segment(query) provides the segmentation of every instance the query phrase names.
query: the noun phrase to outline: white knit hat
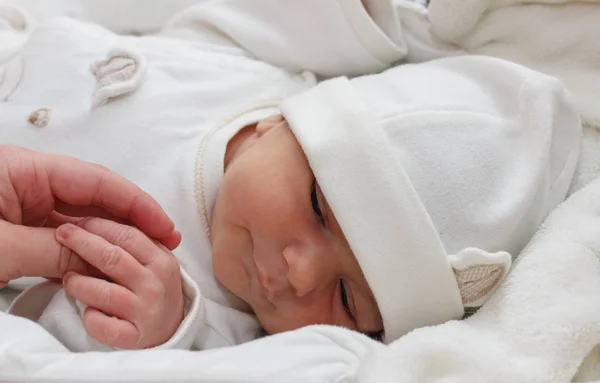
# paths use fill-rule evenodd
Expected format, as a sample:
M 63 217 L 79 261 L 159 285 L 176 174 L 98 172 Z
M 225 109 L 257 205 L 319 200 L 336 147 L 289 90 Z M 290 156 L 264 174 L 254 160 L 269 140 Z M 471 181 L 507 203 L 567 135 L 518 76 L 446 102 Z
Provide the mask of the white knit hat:
M 374 294 L 383 317 L 386 342 L 390 342 L 416 328 L 460 318 L 464 313 L 464 307 L 481 305 L 506 274 L 513 256 L 520 252 L 547 214 L 566 197 L 578 158 L 581 124 L 573 102 L 558 80 L 509 62 L 488 57 L 464 56 L 438 60 L 422 64 L 396 67 L 381 74 L 353 79 L 340 78 L 324 82 L 304 93 L 282 102 L 282 111 L 307 156 L 316 178 L 353 251 Z

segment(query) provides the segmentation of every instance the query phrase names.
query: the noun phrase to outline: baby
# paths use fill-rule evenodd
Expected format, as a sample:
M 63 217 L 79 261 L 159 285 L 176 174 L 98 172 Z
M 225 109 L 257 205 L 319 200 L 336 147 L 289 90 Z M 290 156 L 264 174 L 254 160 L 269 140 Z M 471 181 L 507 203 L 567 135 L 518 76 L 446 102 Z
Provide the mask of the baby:
M 204 349 L 238 344 L 256 338 L 264 329 L 269 335 L 317 323 L 343 326 L 389 342 L 414 329 L 463 317 L 466 308 L 480 306 L 500 283 L 510 265 L 547 214 L 565 198 L 578 161 L 581 124 L 569 96 L 557 80 L 508 62 L 486 57 L 461 57 L 393 68 L 380 74 L 354 78 L 340 77 L 317 84 L 313 72 L 326 77 L 374 72 L 395 61 L 402 50 L 375 21 L 387 12 L 380 4 L 374 10 L 358 1 L 318 1 L 310 6 L 294 5 L 295 12 L 277 12 L 275 2 L 208 2 L 182 13 L 158 36 L 136 38 L 117 36 L 97 26 L 63 18 L 40 26 L 15 56 L 0 68 L 0 141 L 101 163 L 136 183 L 161 203 L 182 233 L 183 242 L 174 252 L 182 268 L 169 279 L 182 285 L 176 293 L 183 303 L 171 312 L 147 312 L 160 318 L 178 318 L 174 328 L 159 323 L 150 329 L 160 341 L 127 346 L 94 339 L 82 318 L 90 307 L 112 318 L 120 315 L 94 304 L 93 291 L 50 282 L 32 287 L 15 300 L 10 312 L 36 320 L 74 351 L 161 347 Z M 302 32 L 317 24 L 323 31 L 309 38 Z M 88 286 L 96 278 L 85 276 Z M 114 277 L 109 284 L 121 288 Z

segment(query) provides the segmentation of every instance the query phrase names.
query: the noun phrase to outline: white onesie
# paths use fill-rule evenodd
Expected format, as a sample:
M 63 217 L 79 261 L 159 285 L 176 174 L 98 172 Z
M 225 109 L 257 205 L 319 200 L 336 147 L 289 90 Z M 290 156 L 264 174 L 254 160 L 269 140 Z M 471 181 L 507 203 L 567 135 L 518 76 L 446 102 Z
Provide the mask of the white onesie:
M 0 141 L 50 153 L 59 153 L 102 164 L 131 180 L 157 199 L 182 232 L 183 242 L 175 252 L 182 266 L 186 303 L 186 316 L 176 334 L 160 347 L 201 349 L 239 344 L 257 337 L 260 328 L 254 317 L 230 305 L 212 273 L 209 219 L 223 171 L 223 159 L 228 140 L 242 127 L 276 113 L 280 100 L 315 85 L 317 76 L 352 75 L 378 71 L 401 59 L 405 50 L 389 37 L 395 33 L 388 23 L 386 33 L 378 27 L 359 0 L 324 0 L 286 2 L 262 0 L 249 2 L 239 1 L 206 2 L 181 14 L 158 36 L 132 37 L 118 36 L 101 27 L 70 19 L 54 19 L 39 26 L 13 56 L 0 65 Z M 59 284 L 46 283 L 29 289 L 14 301 L 11 312 L 37 321 L 73 351 L 108 350 L 87 336 L 81 322 L 82 307 L 64 294 Z M 384 20 L 386 10 L 378 6 L 379 19 Z

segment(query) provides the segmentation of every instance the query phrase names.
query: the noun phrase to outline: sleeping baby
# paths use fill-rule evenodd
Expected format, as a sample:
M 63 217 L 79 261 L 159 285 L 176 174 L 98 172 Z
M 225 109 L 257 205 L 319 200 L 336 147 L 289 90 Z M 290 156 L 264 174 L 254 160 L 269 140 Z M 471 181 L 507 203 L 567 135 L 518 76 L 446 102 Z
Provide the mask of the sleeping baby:
M 352 78 L 343 77 L 379 71 L 402 56 L 392 32 L 378 25 L 388 11 L 356 1 L 286 2 L 285 6 L 266 1 L 208 1 L 177 16 L 159 36 L 121 37 L 98 26 L 69 19 L 52 20 L 38 27 L 15 55 L 0 67 L 0 141 L 41 151 L 64 154 L 105 165 L 136 183 L 160 202 L 182 233 L 182 243 L 173 253 L 179 262 L 142 300 L 135 287 L 144 277 L 153 252 L 171 253 L 148 240 L 137 248 L 117 250 L 118 266 L 102 275 L 68 274 L 61 283 L 48 281 L 24 291 L 12 304 L 11 313 L 34 319 L 73 351 L 160 347 L 202 349 L 235 345 L 258 337 L 316 324 L 341 325 L 389 343 L 416 328 L 461 318 L 466 308 L 479 307 L 501 282 L 511 263 L 546 216 L 566 196 L 577 164 L 581 127 L 575 108 L 559 81 L 520 66 L 494 58 L 466 56 L 392 68 L 382 73 Z M 63 225 L 57 234 L 65 240 L 83 230 Z M 79 226 L 102 237 L 98 222 L 90 219 Z M 119 336 L 133 327 L 145 337 Z M 130 318 L 136 306 L 139 322 Z M 85 259 L 87 249 L 74 249 Z

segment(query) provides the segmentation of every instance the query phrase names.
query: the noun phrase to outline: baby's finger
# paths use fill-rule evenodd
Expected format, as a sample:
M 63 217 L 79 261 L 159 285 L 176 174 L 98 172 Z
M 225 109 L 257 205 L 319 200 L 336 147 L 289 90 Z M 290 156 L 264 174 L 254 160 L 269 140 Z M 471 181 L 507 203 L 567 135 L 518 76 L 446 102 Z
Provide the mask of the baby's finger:
M 59 243 L 70 249 L 91 265 L 110 278 L 119 284 L 133 291 L 144 284 L 151 275 L 151 272 L 145 268 L 125 250 L 118 246 L 113 245 L 101 237 L 72 224 L 67 224 L 58 228 L 56 232 L 56 238 Z
M 121 248 L 133 256 L 139 262 L 145 266 L 155 261 L 157 257 L 163 257 L 167 253 L 149 238 L 137 229 L 129 226 L 116 223 L 108 220 L 93 218 L 82 221 L 79 226 L 89 232 L 103 238 L 110 243 Z
M 99 310 L 107 314 L 130 320 L 136 319 L 138 304 L 138 300 L 134 293 L 119 285 L 104 280 L 80 275 L 76 273 L 68 273 L 63 280 L 63 285 L 68 295 L 80 301 L 86 305 Z
M 55 205 L 55 209 L 48 217 L 44 226 L 52 228 L 57 228 L 64 224 L 71 223 L 77 226 L 84 218 L 101 218 L 119 223 L 124 225 L 133 226 L 132 222 L 124 219 L 120 219 L 116 216 L 112 216 L 108 213 L 100 209 L 92 207 L 83 208 L 66 205 L 58 200 Z M 174 230 L 172 233 L 165 237 L 157 239 L 161 244 L 171 251 L 177 248 L 181 242 L 181 234 L 178 230 Z
M 131 323 L 113 316 L 109 316 L 89 306 L 84 313 L 83 320 L 83 325 L 87 332 L 91 337 L 108 346 L 125 349 L 137 349 L 141 343 L 140 334 L 137 328 Z

